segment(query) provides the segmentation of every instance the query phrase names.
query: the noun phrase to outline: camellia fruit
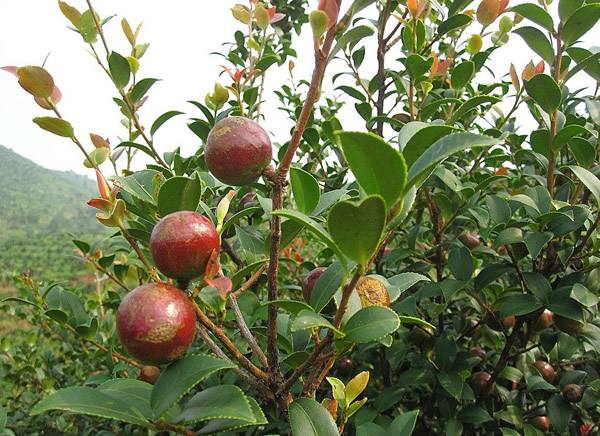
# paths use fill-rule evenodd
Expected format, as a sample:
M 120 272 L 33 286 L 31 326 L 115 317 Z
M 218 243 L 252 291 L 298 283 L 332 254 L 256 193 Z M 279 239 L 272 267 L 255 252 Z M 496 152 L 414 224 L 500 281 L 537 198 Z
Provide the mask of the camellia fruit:
M 488 394 L 491 389 L 492 385 L 490 382 L 492 377 L 490 373 L 485 371 L 474 372 L 470 378 L 469 383 L 471 387 L 477 396 L 483 396 Z
M 312 291 L 316 283 L 326 269 L 327 268 L 321 267 L 317 267 L 307 274 L 302 283 L 302 288 L 303 296 L 305 301 L 310 304 L 311 297 L 312 295 Z
M 554 322 L 553 321 L 553 312 L 547 309 L 545 309 L 539 317 L 536 322 L 534 326 L 535 330 L 543 330 L 548 328 L 552 326 Z
M 226 184 L 237 186 L 247 185 L 257 180 L 272 159 L 272 144 L 267 132 L 256 122 L 244 117 L 232 116 L 219 121 L 213 128 L 208 136 L 205 148 L 205 160 L 210 173 L 220 181 Z
M 555 371 L 553 367 L 548 362 L 540 360 L 539 360 L 534 363 L 534 365 L 537 369 L 543 378 L 549 383 L 551 383 L 554 379 L 555 375 Z
M 150 240 L 150 249 L 154 260 L 158 269 L 169 278 L 184 281 L 188 281 L 201 276 L 205 271 L 207 263 L 213 251 L 219 251 L 220 247 L 219 237 L 214 225 L 209 219 L 195 212 L 187 211 L 180 211 L 165 216 L 153 229 Z
M 128 353 L 143 362 L 155 364 L 164 364 L 181 358 L 186 352 L 194 339 L 196 327 L 196 319 L 194 307 L 185 293 L 170 284 L 164 283 L 154 283 L 141 286 L 128 293 L 122 301 L 118 309 L 116 322 L 117 332 L 121 343 Z
M 371 306 L 379 306 L 390 307 L 390 297 L 387 289 L 381 281 L 373 277 L 362 277 L 358 282 L 356 286 L 356 290 L 360 299 L 363 308 Z
M 354 363 L 351 357 L 347 356 L 343 356 L 337 361 L 336 366 L 339 373 L 344 376 L 349 376 L 352 374 L 354 367 Z
M 530 422 L 530 424 L 539 429 L 543 431 L 549 431 L 549 430 L 551 426 L 550 419 L 546 416 L 537 416 L 533 418 L 532 418 Z
M 156 381 L 160 375 L 160 368 L 150 365 L 146 365 L 141 368 L 140 373 L 138 380 L 154 385 Z
M 562 392 L 563 397 L 570 403 L 577 403 L 581 401 L 583 397 L 584 391 L 582 387 L 576 384 L 567 384 L 564 388 Z

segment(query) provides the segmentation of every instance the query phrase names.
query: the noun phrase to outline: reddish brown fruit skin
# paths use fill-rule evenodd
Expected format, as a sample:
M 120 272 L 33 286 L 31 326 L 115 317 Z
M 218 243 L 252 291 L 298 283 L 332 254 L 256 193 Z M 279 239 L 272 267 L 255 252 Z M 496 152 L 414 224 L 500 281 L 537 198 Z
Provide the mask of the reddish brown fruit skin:
M 479 347 L 473 347 L 470 349 L 470 353 L 472 356 L 480 358 L 481 360 L 485 360 L 487 358 L 487 354 L 485 350 L 483 348 Z
M 534 363 L 534 365 L 538 370 L 544 379 L 545 380 L 549 383 L 551 383 L 554 379 L 555 375 L 555 371 L 553 367 L 548 362 L 539 360 Z
M 549 431 L 551 424 L 549 418 L 546 416 L 539 416 L 532 418 L 530 422 L 533 426 L 541 430 L 545 431 Z
M 240 186 L 246 185 L 255 181 L 272 160 L 272 145 L 268 134 L 258 123 L 243 117 L 229 117 L 218 122 L 213 128 L 208 136 L 205 148 L 205 160 L 208 168 L 212 175 L 225 184 Z
M 138 379 L 147 383 L 154 385 L 156 381 L 160 375 L 160 368 L 153 366 L 147 365 L 142 367 Z
M 209 219 L 195 212 L 187 211 L 183 211 L 170 214 L 163 218 L 153 229 L 150 240 L 150 247 L 152 255 L 158 269 L 169 278 L 186 281 L 199 277 L 204 273 L 207 263 L 213 250 L 219 251 L 220 247 L 219 237 L 213 224 Z
M 477 396 L 483 396 L 488 394 L 492 387 L 490 383 L 491 378 L 491 374 L 485 371 L 481 371 L 473 374 L 472 375 L 469 382 L 471 387 Z
M 309 305 L 311 298 L 313 289 L 316 283 L 320 277 L 326 269 L 325 267 L 317 267 L 307 274 L 302 283 L 302 290 L 304 299 Z
M 554 322 L 553 319 L 553 312 L 547 309 L 544 310 L 544 311 L 537 320 L 534 327 L 537 330 L 543 330 L 548 328 L 552 326 Z
M 582 387 L 578 385 L 574 384 L 567 384 L 564 388 L 562 392 L 563 397 L 570 403 L 577 403 L 581 401 L 584 393 L 584 391 Z
M 352 359 L 348 356 L 343 356 L 345 357 L 340 358 L 337 363 L 336 366 L 339 373 L 344 376 L 349 376 L 352 374 L 354 367 L 354 363 Z
M 196 327 L 196 318 L 194 308 L 187 295 L 172 285 L 165 283 L 154 283 L 140 286 L 125 296 L 118 309 L 116 327 L 121 344 L 130 354 L 141 361 L 156 364 L 161 364 L 176 360 L 184 355 L 194 339 Z
M 504 327 L 508 329 L 514 327 L 516 323 L 516 317 L 513 315 L 506 317 L 502 320 Z
M 459 235 L 458 239 L 467 247 L 470 249 L 474 249 L 478 247 L 481 243 L 480 239 L 480 235 L 476 233 L 464 233 L 460 235 Z

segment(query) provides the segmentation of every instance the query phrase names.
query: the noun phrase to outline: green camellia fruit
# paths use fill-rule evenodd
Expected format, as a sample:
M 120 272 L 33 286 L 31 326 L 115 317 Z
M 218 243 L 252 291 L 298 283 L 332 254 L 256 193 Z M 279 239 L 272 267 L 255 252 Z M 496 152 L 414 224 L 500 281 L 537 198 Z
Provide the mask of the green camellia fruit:
M 244 117 L 232 116 L 219 121 L 213 128 L 208 136 L 205 148 L 205 160 L 210 173 L 220 181 L 226 184 L 237 186 L 247 185 L 255 182 L 272 160 L 272 144 L 267 132 L 256 122 Z
M 116 327 L 121 344 L 131 355 L 143 362 L 155 364 L 164 364 L 178 359 L 185 355 L 195 336 L 196 326 L 196 317 L 195 310 L 187 295 L 177 288 L 167 283 L 153 283 L 140 286 L 127 294 L 120 304 L 117 313 Z
M 482 47 L 483 43 L 482 37 L 478 34 L 472 34 L 468 40 L 466 49 L 469 54 L 474 55 L 480 52 Z
M 201 276 L 204 272 L 213 251 L 220 251 L 220 240 L 215 227 L 209 219 L 195 212 L 187 211 L 180 211 L 168 215 L 161 219 L 152 232 L 150 240 L 150 249 L 154 260 L 159 270 L 169 278 L 184 281 L 188 281 Z
M 512 19 L 508 16 L 504 15 L 500 20 L 499 23 L 499 28 L 501 32 L 506 33 L 510 32 L 512 30 L 514 23 Z

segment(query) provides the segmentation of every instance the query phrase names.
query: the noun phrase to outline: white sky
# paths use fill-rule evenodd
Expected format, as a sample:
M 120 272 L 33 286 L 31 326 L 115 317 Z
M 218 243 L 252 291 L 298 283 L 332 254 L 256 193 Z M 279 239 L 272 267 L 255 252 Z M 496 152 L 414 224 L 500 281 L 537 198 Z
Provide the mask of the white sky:
M 209 53 L 219 50 L 222 43 L 233 39 L 233 30 L 243 27 L 231 17 L 229 9 L 234 4 L 245 0 L 225 0 L 213 1 L 172 0 L 168 2 L 143 0 L 96 0 L 94 5 L 103 17 L 118 14 L 105 28 L 111 48 L 123 54 L 128 54 L 129 46 L 120 29 L 120 18 L 125 16 L 134 27 L 140 21 L 144 22 L 139 41 L 151 43 L 150 48 L 143 59 L 138 78 L 151 77 L 163 79 L 152 88 L 149 100 L 141 111 L 142 123 L 147 126 L 159 115 L 169 110 L 181 110 L 193 116 L 198 110 L 185 102 L 192 99 L 202 101 L 222 70 L 223 58 Z M 46 65 L 64 95 L 60 107 L 63 116 L 71 121 L 79 138 L 90 147 L 88 133 L 92 132 L 110 137 L 112 146 L 119 143 L 117 136 L 123 133 L 120 113 L 111 98 L 117 94 L 113 86 L 88 53 L 82 39 L 68 28 L 55 0 L 0 0 L 0 66 L 41 64 L 47 54 L 51 53 Z M 42 131 L 30 121 L 34 116 L 51 115 L 33 103 L 32 98 L 19 87 L 12 75 L 0 70 L 0 143 L 45 167 L 91 174 L 82 165 L 83 157 L 71 142 Z M 197 138 L 186 126 L 186 115 L 169 121 L 157 134 L 155 143 L 161 153 L 181 145 L 184 156 L 193 154 L 198 144 Z M 267 91 L 267 122 L 263 125 L 280 141 L 286 140 L 291 123 L 275 110 L 278 101 L 271 92 L 287 80 L 287 66 L 271 68 Z M 506 73 L 512 61 L 520 72 L 532 55 L 518 36 L 512 35 L 509 43 L 493 55 L 492 68 L 500 76 Z M 299 54 L 294 77 L 308 79 L 312 70 L 312 36 L 307 27 L 295 47 Z M 373 52 L 365 61 L 363 77 L 371 78 L 376 66 Z M 571 84 L 572 89 L 592 85 L 591 78 L 580 73 Z M 359 121 L 354 126 L 351 104 L 345 116 L 347 128 L 363 129 L 364 124 Z M 588 48 L 600 33 L 597 28 L 589 34 L 583 46 Z M 84 11 L 85 0 L 68 0 L 70 4 Z M 332 65 L 328 75 L 342 67 L 340 63 Z M 330 80 L 324 83 L 325 92 L 330 88 Z M 311 6 L 316 7 L 317 0 L 311 0 Z M 526 2 L 513 0 L 510 5 Z M 226 83 L 228 79 L 224 75 L 220 81 Z

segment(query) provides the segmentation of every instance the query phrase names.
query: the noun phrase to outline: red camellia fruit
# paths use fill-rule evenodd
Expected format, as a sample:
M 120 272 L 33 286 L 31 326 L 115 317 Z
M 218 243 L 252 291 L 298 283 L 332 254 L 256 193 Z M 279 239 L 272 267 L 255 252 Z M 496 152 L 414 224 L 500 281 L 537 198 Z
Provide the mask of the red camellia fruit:
M 492 377 L 490 373 L 485 371 L 479 371 L 481 372 L 476 372 L 470 377 L 469 383 L 474 392 L 478 396 L 484 396 L 488 394 L 492 387 L 491 382 Z
M 536 322 L 534 326 L 535 330 L 543 330 L 548 328 L 552 326 L 554 322 L 553 319 L 553 312 L 547 309 L 545 309 L 539 317 Z
M 214 225 L 209 219 L 195 212 L 187 211 L 181 211 L 166 215 L 153 229 L 150 240 L 150 247 L 152 255 L 158 269 L 168 277 L 177 280 L 188 281 L 201 276 L 204 272 L 208 261 L 213 251 L 219 251 L 220 247 L 219 237 Z
M 577 403 L 581 401 L 584 393 L 584 389 L 580 386 L 576 384 L 567 384 L 564 388 L 562 392 L 563 397 L 570 403 Z
M 125 296 L 118 309 L 116 327 L 121 344 L 134 357 L 144 362 L 156 364 L 168 363 L 182 357 L 186 352 L 194 339 L 196 327 L 196 319 L 194 307 L 184 292 L 167 283 L 153 283 L 140 286 Z
M 549 431 L 549 430 L 551 426 L 550 419 L 546 416 L 537 416 L 532 419 L 531 418 L 530 424 L 531 424 L 535 427 L 543 431 Z
M 326 269 L 325 267 L 317 267 L 307 274 L 302 283 L 302 290 L 305 301 L 310 304 L 311 297 L 312 295 L 312 291 L 316 283 L 320 277 Z
M 246 185 L 256 181 L 263 171 L 270 164 L 272 157 L 272 144 L 266 131 L 257 123 L 247 118 L 232 116 L 219 121 L 213 128 L 208 136 L 205 148 L 205 160 L 208 168 L 212 175 L 225 184 L 240 186 Z
M 555 375 L 555 371 L 552 365 L 545 361 L 539 360 L 534 363 L 534 365 L 537 369 L 542 377 L 549 383 L 551 383 L 554 379 Z

